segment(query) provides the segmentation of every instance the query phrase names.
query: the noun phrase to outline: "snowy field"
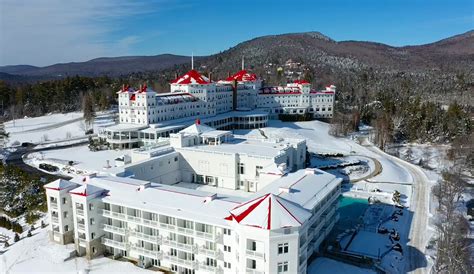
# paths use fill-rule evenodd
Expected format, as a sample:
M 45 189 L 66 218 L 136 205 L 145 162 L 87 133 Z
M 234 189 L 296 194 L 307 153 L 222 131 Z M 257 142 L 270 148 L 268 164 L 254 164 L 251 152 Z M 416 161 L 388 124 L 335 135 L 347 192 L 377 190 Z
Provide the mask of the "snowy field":
M 9 133 L 9 137 L 7 145 L 11 145 L 20 144 L 24 142 L 39 143 L 50 142 L 85 136 L 86 125 L 82 117 L 84 115 L 80 112 L 73 112 L 69 113 L 58 113 L 32 118 L 24 118 L 11 121 L 5 123 L 5 130 Z M 113 120 L 110 113 L 98 113 L 93 126 L 95 132 L 100 127 L 114 124 Z

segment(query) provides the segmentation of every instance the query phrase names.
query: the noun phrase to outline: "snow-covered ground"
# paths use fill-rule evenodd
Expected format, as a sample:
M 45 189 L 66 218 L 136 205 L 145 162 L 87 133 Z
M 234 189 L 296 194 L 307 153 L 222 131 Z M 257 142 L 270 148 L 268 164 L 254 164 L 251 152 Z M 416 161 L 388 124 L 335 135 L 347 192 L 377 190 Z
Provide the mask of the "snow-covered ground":
M 65 140 L 76 137 L 81 137 L 85 136 L 86 126 L 81 112 L 73 112 L 69 113 L 55 113 L 33 118 L 25 118 L 9 121 L 5 123 L 5 130 L 9 135 L 7 146 L 8 145 L 20 144 L 24 142 L 39 143 L 52 141 Z M 95 133 L 99 127 L 101 127 L 114 124 L 113 118 L 109 112 L 102 113 L 98 113 L 93 126 Z
M 148 270 L 144 270 L 128 262 L 123 262 L 102 257 L 97 258 L 89 261 L 82 257 L 67 259 L 69 255 L 74 249 L 73 244 L 65 245 L 52 244 L 49 240 L 47 231 L 48 227 L 42 229 L 38 228 L 32 232 L 33 237 L 26 237 L 16 243 L 11 240 L 11 246 L 2 251 L 3 252 L 0 256 L 0 273 L 83 273 L 160 273 L 158 272 L 151 272 Z
M 308 267 L 307 272 L 309 274 L 375 274 L 376 272 L 372 270 L 368 269 L 362 268 L 327 258 L 323 257 L 319 257 L 313 261 Z

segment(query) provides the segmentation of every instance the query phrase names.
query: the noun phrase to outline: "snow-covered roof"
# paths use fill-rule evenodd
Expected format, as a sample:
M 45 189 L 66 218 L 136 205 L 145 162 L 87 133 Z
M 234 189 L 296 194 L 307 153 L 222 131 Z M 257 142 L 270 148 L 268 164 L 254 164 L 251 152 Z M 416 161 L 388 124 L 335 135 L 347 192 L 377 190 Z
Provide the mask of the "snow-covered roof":
M 58 179 L 45 185 L 43 186 L 47 189 L 54 190 L 61 190 L 79 186 L 79 184 L 66 180 L 62 179 Z
M 209 79 L 203 76 L 197 71 L 193 69 L 188 72 L 182 76 L 176 79 L 171 82 L 173 84 L 182 84 L 180 85 L 189 84 L 202 84 L 200 85 L 208 84 L 210 83 Z
M 303 169 L 292 173 L 290 173 L 274 181 L 256 193 L 254 197 L 263 193 L 272 193 L 297 204 L 304 208 L 310 210 L 318 203 L 343 180 L 331 174 L 318 169 Z M 282 189 L 286 189 L 288 191 L 282 191 Z
M 69 193 L 82 196 L 88 196 L 99 193 L 100 192 L 104 192 L 105 190 L 105 189 L 92 185 L 88 183 L 86 183 L 82 185 L 81 186 L 71 190 Z
M 204 124 L 201 124 L 199 119 L 197 119 L 195 123 L 188 127 L 180 131 L 180 133 L 183 133 L 193 135 L 201 135 L 201 134 L 206 132 L 215 131 L 215 129 Z
M 256 81 L 257 79 L 257 78 L 256 74 L 251 74 L 246 71 L 246 70 L 242 70 L 227 78 L 226 77 L 226 81 L 233 81 L 235 80 L 241 82 L 252 81 Z
M 295 227 L 299 226 L 312 216 L 311 212 L 283 198 L 270 193 L 269 193 L 242 204 L 236 207 L 230 211 L 230 215 L 226 220 L 234 220 L 240 224 L 269 230 L 274 229 L 278 229 L 288 227 Z
M 210 138 L 218 138 L 227 135 L 231 134 L 231 132 L 230 131 L 220 130 L 211 130 L 213 131 L 208 131 L 204 133 L 201 134 L 201 137 Z

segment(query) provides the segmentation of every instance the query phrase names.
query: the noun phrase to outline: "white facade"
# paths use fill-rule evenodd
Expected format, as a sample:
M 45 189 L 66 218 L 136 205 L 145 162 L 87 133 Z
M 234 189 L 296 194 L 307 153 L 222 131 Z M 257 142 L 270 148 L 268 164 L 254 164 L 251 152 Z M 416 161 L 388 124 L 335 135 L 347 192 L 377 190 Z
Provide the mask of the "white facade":
M 71 212 L 63 219 L 51 219 L 51 239 L 62 244 L 75 241 L 77 253 L 92 258 L 103 253 L 136 261 L 139 266 L 147 267 L 152 266 L 178 273 L 306 273 L 307 260 L 328 234 L 338 217 L 336 212 L 341 180 L 328 173 L 313 169 L 302 169 L 305 161 L 306 146 L 304 140 L 289 140 L 249 139 L 203 125 L 199 122 L 175 134 L 155 148 L 135 150 L 131 156 L 132 163 L 110 171 L 110 175 L 91 175 L 79 180 L 67 181 L 61 180 L 45 185 L 48 201 L 48 210 L 53 217 L 57 210 Z M 73 228 L 74 237 L 64 241 L 66 231 L 54 229 L 67 225 Z M 54 201 L 64 201 L 66 206 L 55 206 Z M 247 182 L 241 187 L 240 181 Z
M 160 136 L 165 137 L 191 124 L 194 118 L 209 119 L 212 126 L 221 129 L 248 128 L 257 128 L 266 126 L 267 119 L 278 119 L 280 114 L 293 115 L 306 115 L 311 118 L 332 118 L 335 90 L 334 84 L 321 91 L 311 90 L 309 82 L 303 81 L 296 81 L 283 87 L 262 87 L 262 81 L 254 74 L 250 74 L 243 70 L 222 81 L 213 82 L 201 75 L 195 69 L 171 82 L 171 92 L 158 94 L 144 85 L 137 90 L 124 86 L 118 93 L 120 125 L 107 128 L 99 135 L 117 148 L 138 146 L 140 142 L 146 144 L 155 142 Z M 256 119 L 254 111 L 260 112 Z

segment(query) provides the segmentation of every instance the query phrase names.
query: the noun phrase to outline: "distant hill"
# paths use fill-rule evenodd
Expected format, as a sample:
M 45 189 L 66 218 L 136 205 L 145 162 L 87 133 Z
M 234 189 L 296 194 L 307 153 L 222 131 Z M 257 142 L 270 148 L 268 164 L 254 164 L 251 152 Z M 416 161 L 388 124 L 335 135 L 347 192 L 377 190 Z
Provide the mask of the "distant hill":
M 341 90 L 359 93 L 371 93 L 383 91 L 397 92 L 408 91 L 442 101 L 447 98 L 446 94 L 456 94 L 449 99 L 473 101 L 470 95 L 474 93 L 474 30 L 465 33 L 444 39 L 433 43 L 422 45 L 398 47 L 366 41 L 336 41 L 318 32 L 292 33 L 259 37 L 239 44 L 225 51 L 213 55 L 196 58 L 196 65 L 201 72 L 207 75 L 211 73 L 213 80 L 224 78 L 230 73 L 240 69 L 242 57 L 245 57 L 246 68 L 260 76 L 269 84 L 278 84 L 296 78 L 308 78 L 316 88 L 334 82 Z M 0 67 L 0 71 L 7 74 L 0 74 L 0 79 L 8 80 L 20 74 L 24 79 L 48 79 L 75 75 L 88 76 L 97 76 L 106 75 L 114 77 L 135 74 L 134 80 L 144 79 L 152 83 L 159 90 L 166 91 L 170 80 L 174 78 L 176 73 L 183 73 L 190 68 L 190 57 L 167 54 L 152 56 L 138 56 L 99 58 L 84 62 L 57 64 L 45 67 L 37 67 L 24 65 Z M 302 65 L 298 68 L 289 68 L 284 65 L 288 60 Z M 283 76 L 276 70 L 283 69 Z
M 39 67 L 23 65 L 15 66 L 6 66 L 0 67 L 0 72 L 25 76 L 39 76 L 48 78 L 53 77 L 62 77 L 79 75 L 82 76 L 116 76 L 127 75 L 133 73 L 151 71 L 158 71 L 170 68 L 190 61 L 190 57 L 168 54 L 161 54 L 163 55 L 149 56 L 106 57 L 99 58 L 84 62 L 76 62 L 56 64 L 44 67 Z

